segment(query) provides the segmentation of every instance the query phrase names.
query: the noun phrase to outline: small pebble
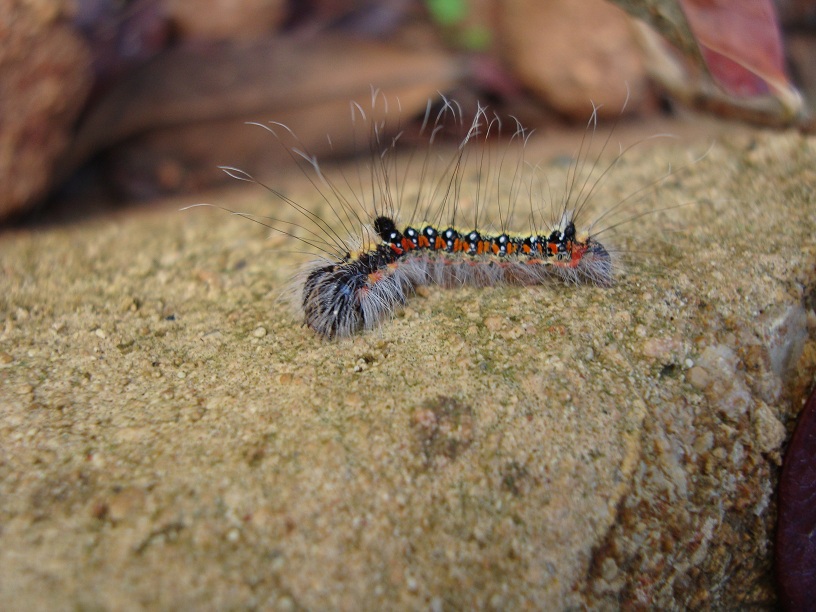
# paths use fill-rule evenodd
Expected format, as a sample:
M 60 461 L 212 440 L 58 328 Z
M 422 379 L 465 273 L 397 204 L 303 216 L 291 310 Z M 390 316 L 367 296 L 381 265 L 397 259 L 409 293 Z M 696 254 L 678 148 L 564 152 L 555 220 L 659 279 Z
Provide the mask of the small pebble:
M 686 372 L 686 381 L 694 387 L 699 390 L 705 389 L 711 379 L 706 370 L 698 366 L 693 366 Z

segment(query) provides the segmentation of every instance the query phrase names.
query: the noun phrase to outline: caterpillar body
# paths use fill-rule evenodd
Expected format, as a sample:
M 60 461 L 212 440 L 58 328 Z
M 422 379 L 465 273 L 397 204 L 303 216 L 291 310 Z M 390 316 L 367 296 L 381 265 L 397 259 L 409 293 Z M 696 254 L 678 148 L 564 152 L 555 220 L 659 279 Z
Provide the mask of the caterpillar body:
M 468 285 L 482 287 L 505 283 L 528 285 L 539 284 L 556 279 L 577 283 L 583 281 L 601 285 L 609 285 L 613 279 L 611 257 L 603 245 L 587 235 L 578 238 L 574 222 L 567 219 L 563 229 L 555 229 L 547 236 L 502 233 L 498 235 L 483 234 L 474 229 L 466 232 L 450 227 L 441 231 L 429 224 L 398 230 L 392 218 L 382 216 L 375 219 L 373 229 L 383 242 L 356 253 L 350 253 L 334 263 L 317 265 L 307 274 L 302 293 L 302 305 L 306 325 L 327 338 L 348 336 L 361 330 L 375 327 L 398 307 L 404 305 L 417 286 L 434 284 L 447 288 Z
M 594 111 L 574 162 L 570 164 L 562 197 L 556 201 L 541 169 L 507 155 L 508 148 L 496 159 L 487 141 L 502 129 L 502 121 L 480 105 L 456 151 L 447 159 L 437 159 L 434 143 L 446 120 L 462 121 L 462 111 L 455 102 L 445 101 L 442 109 L 433 113 L 429 102 L 421 132 L 427 150 L 421 155 L 419 190 L 409 196 L 404 184 L 408 173 L 397 150 L 402 131 L 391 137 L 384 121 L 370 123 L 371 164 L 356 182 L 344 175 L 339 183 L 324 175 L 316 158 L 308 153 L 291 130 L 280 123 L 258 124 L 283 142 L 285 138 L 295 139 L 294 145 L 285 145 L 336 217 L 333 223 L 244 171 L 229 166 L 221 169 L 234 178 L 259 184 L 298 212 L 304 221 L 271 223 L 246 213 L 235 213 L 295 238 L 319 255 L 296 278 L 295 302 L 305 324 L 325 339 L 343 338 L 378 327 L 408 301 L 418 287 L 428 285 L 452 288 L 463 286 L 534 285 L 553 283 L 606 287 L 614 283 L 618 262 L 615 250 L 601 242 L 598 235 L 617 224 L 596 231 L 596 223 L 647 188 L 636 191 L 585 226 L 579 226 L 580 217 L 601 181 L 621 158 L 626 148 L 597 173 L 600 156 L 589 162 L 588 155 L 598 122 Z M 514 233 L 507 228 L 519 203 L 527 201 L 530 232 Z M 515 121 L 510 141 L 523 152 L 531 133 Z M 479 223 L 492 197 L 500 199 L 498 224 Z M 474 210 L 471 226 L 462 227 L 454 222 L 466 198 Z M 361 106 L 352 102 L 352 116 L 369 120 Z M 467 168 L 476 168 L 475 179 L 466 185 Z M 549 198 L 549 221 L 542 212 Z M 600 152 L 604 150 L 611 137 L 611 130 Z

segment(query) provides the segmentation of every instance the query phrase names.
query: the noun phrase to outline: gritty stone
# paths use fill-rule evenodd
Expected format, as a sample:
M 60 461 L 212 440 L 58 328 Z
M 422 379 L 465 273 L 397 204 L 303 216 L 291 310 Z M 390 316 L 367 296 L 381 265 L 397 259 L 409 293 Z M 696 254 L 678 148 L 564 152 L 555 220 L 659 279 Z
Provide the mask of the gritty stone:
M 694 450 L 701 455 L 706 453 L 712 449 L 714 444 L 714 434 L 710 431 L 704 431 L 694 440 Z
M 816 369 L 816 344 L 809 326 L 800 352 L 790 351 L 781 377 L 764 357 L 780 314 L 814 296 L 812 229 L 814 148 L 803 135 L 753 132 L 710 148 L 710 132 L 699 146 L 708 155 L 660 190 L 661 214 L 641 216 L 617 236 L 621 252 L 641 253 L 610 288 L 566 285 L 445 290 L 432 286 L 411 304 L 417 316 L 393 319 L 378 329 L 341 342 L 320 340 L 284 307 L 271 306 L 301 260 L 287 248 L 265 250 L 265 234 L 250 224 L 199 210 L 179 214 L 180 202 L 59 226 L 8 231 L 0 242 L 0 351 L 16 358 L 0 370 L 0 609 L 252 609 L 266 606 L 293 609 L 507 609 L 777 608 L 771 561 L 778 456 Z M 648 177 L 663 176 L 666 160 L 700 156 L 685 142 L 630 152 L 598 188 L 597 202 L 617 201 Z M 292 212 L 253 190 L 191 196 L 191 201 L 229 202 L 230 208 L 278 218 Z M 321 204 L 309 187 L 285 184 L 289 195 L 315 211 Z M 657 359 L 643 354 L 644 341 L 676 337 L 675 349 L 657 346 Z M 696 362 L 682 377 L 660 360 L 682 364 L 687 354 Z M 771 232 L 778 238 L 762 244 L 769 257 L 757 257 L 757 236 Z M 551 185 L 563 184 L 559 167 L 543 165 Z M 706 253 L 692 273 L 685 273 L 688 253 Z M 268 332 L 262 342 L 246 342 L 261 320 Z M 745 152 L 772 150 L 759 164 Z M 138 309 L 121 308 L 130 295 L 141 301 Z M 511 340 L 500 336 L 504 330 L 524 329 Z M 196 270 L 213 270 L 213 285 Z
M 807 313 L 801 304 L 794 304 L 785 309 L 783 313 L 769 324 L 769 352 L 772 370 L 780 377 L 785 376 L 791 365 L 796 363 L 801 354 L 808 336 L 806 327 L 807 319 Z
M 27 383 L 23 383 L 16 386 L 15 391 L 20 396 L 32 394 L 34 390 L 33 386 Z
M 724 345 L 708 346 L 697 361 L 697 365 L 704 370 L 711 378 L 711 382 L 706 387 L 706 394 L 724 416 L 734 422 L 748 410 L 752 402 L 751 395 L 742 376 L 737 373 L 738 358 L 736 352 Z
M 601 569 L 603 579 L 609 582 L 613 581 L 617 576 L 619 570 L 613 558 L 609 557 L 604 560 L 602 567 L 602 571 Z
M 787 433 L 783 424 L 774 414 L 764 402 L 758 402 L 753 414 L 756 439 L 762 452 L 768 453 L 778 450 L 785 440 Z
M 686 381 L 695 388 L 699 390 L 704 390 L 711 380 L 706 370 L 702 367 L 698 366 L 694 366 L 689 369 L 686 374 Z
M 650 338 L 644 341 L 642 350 L 644 355 L 655 359 L 664 364 L 674 363 L 683 350 L 682 341 L 676 338 Z
M 484 324 L 487 329 L 492 332 L 499 332 L 504 326 L 506 319 L 502 317 L 498 316 L 492 316 L 484 319 Z

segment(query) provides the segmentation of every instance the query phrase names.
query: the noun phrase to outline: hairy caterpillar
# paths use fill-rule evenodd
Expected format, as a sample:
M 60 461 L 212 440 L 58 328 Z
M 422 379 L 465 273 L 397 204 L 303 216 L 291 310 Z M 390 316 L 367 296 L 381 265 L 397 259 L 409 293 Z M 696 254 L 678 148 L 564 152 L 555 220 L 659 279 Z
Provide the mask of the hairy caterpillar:
M 454 102 L 446 100 L 439 111 L 428 105 L 420 132 L 423 145 L 404 158 L 399 151 L 403 131 L 391 137 L 385 120 L 370 120 L 360 104 L 352 103 L 352 120 L 369 122 L 371 162 L 355 179 L 344 175 L 339 182 L 324 175 L 316 158 L 310 155 L 289 128 L 279 123 L 259 124 L 285 145 L 332 212 L 327 219 L 242 170 L 226 166 L 221 169 L 237 180 L 258 183 L 300 214 L 301 224 L 229 211 L 296 238 L 319 256 L 297 276 L 296 302 L 305 324 L 325 339 L 341 338 L 374 328 L 393 315 L 423 285 L 484 287 L 503 284 L 534 285 L 552 283 L 608 286 L 614 282 L 618 262 L 615 250 L 602 243 L 598 236 L 618 223 L 596 230 L 600 221 L 659 181 L 655 181 L 602 212 L 592 223 L 580 226 L 581 218 L 600 183 L 629 149 L 622 149 L 607 166 L 599 166 L 600 156 L 610 141 L 611 130 L 596 157 L 589 160 L 597 125 L 597 112 L 593 111 L 574 163 L 570 164 L 562 197 L 556 200 L 541 169 L 513 156 L 512 151 L 524 152 L 531 133 L 513 118 L 511 135 L 497 156 L 491 141 L 503 128 L 501 119 L 480 105 L 454 153 L 439 156 L 434 144 L 447 123 L 463 125 L 463 110 Z M 526 202 L 527 232 L 514 232 L 508 228 L 522 202 Z M 498 200 L 498 223 L 483 222 L 491 199 Z M 409 193 L 405 187 L 411 166 L 419 164 L 415 180 L 421 188 Z M 463 214 L 465 199 L 473 210 L 467 225 L 456 223 Z M 372 107 L 380 94 L 373 94 Z

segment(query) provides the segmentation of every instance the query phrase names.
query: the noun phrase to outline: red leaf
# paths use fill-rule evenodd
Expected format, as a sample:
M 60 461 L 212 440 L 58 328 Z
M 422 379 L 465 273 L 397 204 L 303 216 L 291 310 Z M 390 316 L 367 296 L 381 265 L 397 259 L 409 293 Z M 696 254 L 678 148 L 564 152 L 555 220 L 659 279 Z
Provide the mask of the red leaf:
M 784 66 L 784 55 L 781 38 L 772 0 L 678 0 L 701 49 L 701 53 L 711 74 L 726 91 L 733 95 L 746 97 L 787 92 L 790 88 Z
M 783 603 L 788 610 L 812 610 L 816 593 L 816 391 L 814 391 L 801 414 L 792 440 L 784 459 L 784 465 L 779 488 L 779 511 L 776 541 L 776 569 Z

